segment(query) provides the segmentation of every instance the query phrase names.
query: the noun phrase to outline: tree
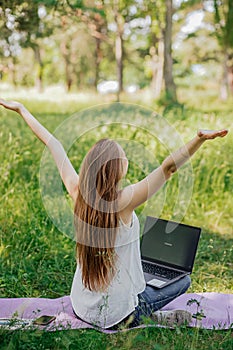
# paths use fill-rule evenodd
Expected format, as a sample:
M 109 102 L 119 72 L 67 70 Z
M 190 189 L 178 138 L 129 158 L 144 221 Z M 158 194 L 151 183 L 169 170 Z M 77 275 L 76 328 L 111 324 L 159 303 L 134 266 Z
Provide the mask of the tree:
M 112 32 L 114 32 L 114 48 L 116 64 L 116 73 L 118 84 L 118 91 L 117 100 L 119 100 L 120 94 L 123 90 L 124 81 L 123 77 L 124 71 L 124 59 L 126 58 L 125 45 L 128 38 L 125 33 L 125 29 L 128 24 L 132 21 L 136 19 L 141 16 L 141 10 L 140 6 L 143 6 L 143 2 L 138 2 L 136 7 L 135 0 L 105 0 L 104 2 L 107 13 L 108 26 L 112 28 Z
M 126 2 L 121 0 L 113 0 L 109 1 L 104 1 L 105 7 L 107 9 L 108 17 L 108 24 L 114 24 L 114 30 L 115 34 L 114 43 L 114 48 L 116 64 L 116 73 L 118 84 L 118 88 L 117 99 L 119 102 L 119 96 L 123 89 L 123 69 L 124 47 L 124 43 L 123 39 L 125 20 L 128 13 L 128 9 L 127 6 L 130 5 L 131 1 Z
M 98 6 L 98 12 L 91 9 L 80 9 L 77 13 L 83 23 L 85 23 L 88 29 L 90 34 L 93 38 L 95 42 L 95 70 L 94 85 L 96 89 L 99 81 L 100 75 L 100 64 L 103 57 L 102 50 L 101 46 L 102 42 L 108 42 L 107 29 L 107 25 L 106 16 L 103 10 L 103 4 L 99 3 Z
M 11 38 L 17 36 L 17 44 L 22 48 L 30 47 L 34 53 L 35 61 L 37 65 L 36 84 L 39 91 L 42 91 L 43 85 L 43 81 L 44 63 L 42 58 L 43 44 L 43 38 L 50 36 L 53 30 L 53 27 L 48 18 L 45 6 L 41 4 L 39 5 L 35 1 L 29 2 L 15 0 L 17 1 L 4 1 L 0 9 L 1 14 L 3 17 L 3 32 L 5 42 L 9 45 L 9 54 L 13 59 L 17 56 L 14 51 L 15 44 L 11 46 Z
M 164 74 L 164 38 L 165 16 L 165 8 L 163 0 L 159 0 L 155 1 L 145 1 L 146 9 L 146 14 L 150 17 L 151 21 L 150 32 L 148 33 L 149 63 L 151 71 L 151 87 L 154 99 L 156 99 L 160 97 L 163 88 Z
M 173 5 L 172 0 L 165 0 L 166 10 L 165 20 L 164 39 L 164 71 L 165 91 L 166 95 L 171 101 L 176 102 L 177 100 L 176 92 L 176 88 L 173 77 L 173 63 L 171 45 L 172 47 L 172 25 Z
M 95 72 L 92 67 L 95 66 L 95 43 L 93 39 L 87 29 L 86 24 L 79 21 L 77 17 L 74 20 L 74 16 L 62 15 L 61 18 L 61 27 L 58 27 L 55 34 L 55 39 L 60 49 L 64 64 L 64 75 L 65 79 L 66 89 L 69 92 L 74 85 L 79 86 L 79 87 L 85 84 L 83 83 L 88 80 L 92 82 L 92 85 L 95 78 Z
M 152 1 L 144 0 L 147 15 L 151 17 L 151 26 L 149 35 L 149 46 L 150 64 L 152 76 L 151 86 L 154 98 L 160 97 L 162 90 L 165 84 L 165 93 L 167 98 L 173 102 L 177 101 L 176 88 L 173 77 L 173 62 L 171 46 L 172 48 L 172 18 L 174 11 L 172 4 L 172 0 L 154 0 Z
M 223 63 L 223 74 L 221 91 L 221 95 L 222 99 L 226 99 L 229 91 L 233 96 L 233 31 L 232 27 L 233 21 L 233 4 L 232 0 L 214 0 L 215 20 L 215 26 L 216 34 L 224 56 Z
M 207 19 L 209 31 L 208 39 L 212 40 L 213 35 L 217 39 L 222 55 L 219 54 L 219 48 L 215 50 L 214 55 L 212 53 L 214 52 L 207 52 L 206 55 L 205 60 L 212 59 L 217 62 L 221 61 L 223 69 L 221 87 L 220 92 L 220 96 L 222 99 L 226 99 L 229 91 L 233 95 L 233 32 L 232 28 L 233 18 L 233 4 L 232 0 L 189 0 L 181 2 L 181 8 L 188 10 L 192 9 L 192 11 L 196 10 L 196 9 L 204 11 L 206 15 L 208 12 L 208 19 Z M 210 34 L 210 29 L 212 26 L 212 31 Z M 203 50 L 207 50 L 204 47 Z
M 5 73 L 10 72 L 12 79 L 13 85 L 17 86 L 16 70 L 15 68 L 18 61 L 18 57 L 21 51 L 20 41 L 21 37 L 15 27 L 15 17 L 12 13 L 11 5 L 17 6 L 19 3 L 19 1 L 14 1 L 13 4 L 8 1 L 0 4 L 0 46 L 1 68 L 1 79 Z

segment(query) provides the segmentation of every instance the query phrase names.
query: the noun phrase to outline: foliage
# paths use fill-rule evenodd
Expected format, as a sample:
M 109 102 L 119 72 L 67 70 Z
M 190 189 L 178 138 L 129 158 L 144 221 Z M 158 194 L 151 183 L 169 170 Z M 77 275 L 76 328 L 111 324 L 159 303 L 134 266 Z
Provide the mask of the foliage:
M 233 48 L 233 33 L 232 29 L 233 17 L 233 9 L 231 0 L 219 0 L 221 1 L 214 0 L 215 18 L 216 30 L 216 34 L 222 46 L 223 46 L 227 48 Z
M 163 84 L 160 74 L 163 64 L 163 47 L 165 23 L 165 2 L 161 0 L 145 1 L 90 1 L 66 0 L 62 1 L 52 0 L 37 0 L 32 2 L 15 0 L 0 2 L 0 52 L 1 60 L 0 69 L 2 81 L 11 81 L 16 85 L 32 85 L 41 80 L 40 86 L 58 83 L 66 84 L 69 90 L 70 79 L 73 89 L 95 86 L 102 80 L 116 80 L 116 57 L 115 44 L 117 32 L 121 31 L 123 50 L 121 71 L 124 85 L 136 84 L 141 87 L 149 86 L 157 99 L 162 92 Z M 230 50 L 232 39 L 232 2 L 227 0 L 217 1 L 207 1 L 193 0 L 189 1 L 174 2 L 175 6 L 173 16 L 173 67 L 175 83 L 179 82 L 178 77 L 192 75 L 193 65 L 200 64 L 209 72 L 209 67 L 220 74 L 222 67 L 224 47 L 228 47 L 228 67 L 231 60 Z M 201 25 L 188 32 L 183 31 L 196 18 L 192 16 L 201 12 L 204 16 Z M 214 71 L 211 75 L 207 74 L 208 80 L 214 75 Z M 33 56 L 28 52 L 33 48 Z

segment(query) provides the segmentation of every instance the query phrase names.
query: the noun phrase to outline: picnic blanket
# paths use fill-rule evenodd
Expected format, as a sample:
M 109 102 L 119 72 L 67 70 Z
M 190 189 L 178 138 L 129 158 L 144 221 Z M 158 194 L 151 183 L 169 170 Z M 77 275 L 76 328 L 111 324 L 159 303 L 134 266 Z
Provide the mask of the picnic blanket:
M 57 330 L 71 329 L 92 328 L 96 328 L 93 326 L 77 318 L 74 314 L 69 295 L 54 299 L 42 298 L 0 298 L 0 318 L 8 318 L 28 320 L 31 321 L 43 315 L 51 315 L 56 316 L 56 319 L 47 326 L 36 326 L 50 331 Z M 190 327 L 197 327 L 215 330 L 224 330 L 233 328 L 233 294 L 207 293 L 187 293 L 180 296 L 165 306 L 162 310 L 184 310 L 190 312 L 192 315 L 192 320 L 189 324 Z M 106 330 L 98 328 L 98 330 L 108 333 L 117 331 L 111 330 Z M 137 327 L 146 327 L 149 325 L 141 325 Z

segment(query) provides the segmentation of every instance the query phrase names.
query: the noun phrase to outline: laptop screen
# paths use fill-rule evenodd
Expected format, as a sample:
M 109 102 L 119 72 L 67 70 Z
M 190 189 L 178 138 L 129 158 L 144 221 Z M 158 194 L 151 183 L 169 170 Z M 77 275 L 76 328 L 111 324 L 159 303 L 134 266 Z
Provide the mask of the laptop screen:
M 192 272 L 196 252 L 201 230 L 200 228 L 169 221 L 148 216 L 146 219 L 141 245 L 141 253 L 142 259 L 152 261 L 173 267 L 187 271 Z

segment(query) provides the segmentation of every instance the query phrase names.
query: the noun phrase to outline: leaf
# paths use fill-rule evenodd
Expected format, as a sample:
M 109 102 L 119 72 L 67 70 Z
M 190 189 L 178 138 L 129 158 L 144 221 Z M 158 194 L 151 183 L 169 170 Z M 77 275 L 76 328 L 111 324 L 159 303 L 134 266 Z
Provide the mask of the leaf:
M 197 312 L 197 313 L 192 315 L 192 317 L 198 320 L 202 320 L 203 318 L 207 318 L 206 317 L 203 312 L 202 310 L 201 312 Z
M 200 306 L 200 302 L 199 302 L 195 299 L 190 299 L 189 301 L 188 299 L 187 306 L 191 306 L 192 304 L 196 303 L 198 307 Z

